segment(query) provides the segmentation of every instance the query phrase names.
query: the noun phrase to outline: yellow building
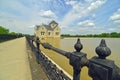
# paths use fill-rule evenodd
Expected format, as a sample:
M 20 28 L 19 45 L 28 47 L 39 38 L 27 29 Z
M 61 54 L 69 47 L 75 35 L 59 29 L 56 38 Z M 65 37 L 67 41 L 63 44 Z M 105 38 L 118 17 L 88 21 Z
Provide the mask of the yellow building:
M 57 22 L 54 21 L 50 22 L 47 26 L 46 24 L 38 25 L 35 26 L 34 33 L 35 36 L 41 38 L 51 38 L 49 37 L 54 38 L 60 38 L 60 31 L 61 31 L 59 27 Z

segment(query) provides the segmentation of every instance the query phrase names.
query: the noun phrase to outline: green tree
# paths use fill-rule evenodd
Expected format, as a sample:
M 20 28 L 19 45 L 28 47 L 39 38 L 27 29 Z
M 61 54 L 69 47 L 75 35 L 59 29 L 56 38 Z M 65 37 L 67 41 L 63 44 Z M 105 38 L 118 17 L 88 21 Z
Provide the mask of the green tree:
M 103 33 L 98 36 L 102 37 L 109 37 L 109 33 Z
M 3 28 L 5 27 L 0 26 L 0 34 L 9 34 L 9 29 Z
M 110 32 L 110 36 L 113 37 L 118 37 L 120 35 L 116 32 L 112 32 L 111 34 Z
M 14 32 L 9 33 L 12 35 L 18 35 Z

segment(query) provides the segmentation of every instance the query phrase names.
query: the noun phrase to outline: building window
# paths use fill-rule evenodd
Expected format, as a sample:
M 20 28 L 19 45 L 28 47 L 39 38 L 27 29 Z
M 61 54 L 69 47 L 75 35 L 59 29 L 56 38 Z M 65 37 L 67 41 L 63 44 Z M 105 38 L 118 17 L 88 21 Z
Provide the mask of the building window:
M 56 32 L 56 35 L 59 35 L 59 32 Z
M 45 33 L 46 32 L 41 32 L 41 35 L 44 35 Z
M 52 33 L 48 32 L 48 36 L 49 35 Z

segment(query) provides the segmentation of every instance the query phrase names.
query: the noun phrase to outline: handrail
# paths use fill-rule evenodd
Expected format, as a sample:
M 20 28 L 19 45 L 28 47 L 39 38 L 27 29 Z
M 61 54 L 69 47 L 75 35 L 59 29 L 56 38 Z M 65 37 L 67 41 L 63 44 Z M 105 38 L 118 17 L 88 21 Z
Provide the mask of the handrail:
M 72 80 L 72 77 L 69 75 L 64 71 L 62 71 L 64 70 L 57 65 L 57 63 L 56 65 L 54 61 L 53 61 L 47 56 L 37 47 L 35 47 L 35 45 L 33 43 L 33 39 L 30 37 L 26 37 L 26 39 L 28 42 L 28 43 L 31 48 L 35 53 L 37 63 L 42 65 L 45 71 L 48 76 L 49 79 L 52 80 Z M 40 43 L 39 41 L 38 43 Z
M 37 49 L 39 49 L 40 43 L 44 48 L 49 49 L 50 49 L 68 58 L 69 60 L 70 65 L 73 67 L 73 80 L 80 80 L 80 73 L 81 69 L 85 66 L 87 66 L 88 70 L 88 75 L 94 80 L 120 80 L 120 68 L 115 64 L 113 60 L 109 60 L 105 58 L 111 54 L 111 49 L 110 51 L 109 46 L 108 48 L 104 39 L 102 39 L 100 45 L 98 47 L 97 46 L 95 50 L 98 56 L 95 56 L 89 59 L 87 59 L 87 55 L 85 53 L 81 52 L 81 51 L 83 47 L 83 46 L 80 41 L 80 39 L 78 39 L 76 45 L 75 43 L 74 48 L 77 50 L 73 52 L 70 52 L 64 51 L 55 47 L 54 47 L 48 43 L 43 43 L 39 41 L 39 38 L 36 38 Z

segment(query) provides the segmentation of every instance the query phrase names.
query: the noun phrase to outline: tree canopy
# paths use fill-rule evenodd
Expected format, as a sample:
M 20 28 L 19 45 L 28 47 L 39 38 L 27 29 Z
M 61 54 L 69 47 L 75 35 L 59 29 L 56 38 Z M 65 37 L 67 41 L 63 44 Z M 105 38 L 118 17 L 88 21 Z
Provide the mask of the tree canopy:
M 9 34 L 9 29 L 3 28 L 5 27 L 0 26 L 0 34 Z
M 7 34 L 8 35 L 21 36 L 31 36 L 29 34 L 25 34 L 13 32 L 10 32 L 9 29 L 4 28 L 6 27 L 0 26 L 0 34 L 3 35 L 3 34 L 6 35 Z

